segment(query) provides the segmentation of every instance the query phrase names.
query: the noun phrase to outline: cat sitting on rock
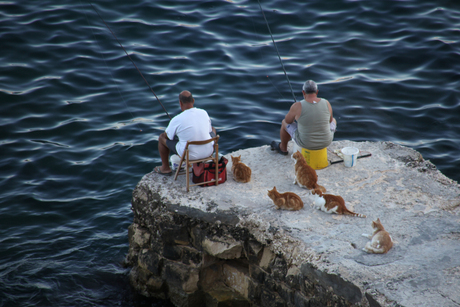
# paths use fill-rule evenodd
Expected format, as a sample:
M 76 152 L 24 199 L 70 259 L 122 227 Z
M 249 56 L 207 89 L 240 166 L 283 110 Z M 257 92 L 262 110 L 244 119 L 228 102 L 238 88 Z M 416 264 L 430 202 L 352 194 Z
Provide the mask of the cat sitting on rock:
M 298 152 L 293 153 L 292 158 L 295 162 L 295 177 L 294 184 L 298 184 L 301 187 L 311 190 L 318 189 L 322 191 L 322 192 L 326 192 L 326 189 L 324 187 L 317 184 L 318 177 L 316 171 L 312 167 L 308 165 L 300 151 L 296 151 Z
M 238 182 L 245 183 L 249 182 L 251 179 L 251 174 L 252 172 L 250 167 L 249 167 L 245 164 L 241 162 L 241 155 L 237 157 L 235 157 L 231 156 L 232 161 L 232 165 L 231 170 L 233 174 L 233 179 Z
M 276 187 L 275 186 L 272 190 L 268 190 L 268 195 L 272 200 L 276 206 L 276 209 L 281 209 L 295 211 L 302 209 L 304 205 L 303 202 L 300 197 L 296 194 L 292 192 L 279 193 L 276 189 Z

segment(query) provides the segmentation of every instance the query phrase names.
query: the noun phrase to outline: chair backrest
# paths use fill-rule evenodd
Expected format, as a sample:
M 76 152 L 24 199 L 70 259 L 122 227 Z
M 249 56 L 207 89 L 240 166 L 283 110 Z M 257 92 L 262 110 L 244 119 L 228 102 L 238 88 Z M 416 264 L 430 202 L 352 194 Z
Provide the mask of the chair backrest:
M 189 159 L 188 155 L 189 151 L 189 146 L 192 145 L 204 145 L 214 141 L 213 147 L 214 147 L 213 153 L 214 151 L 215 153 L 217 146 L 218 148 L 218 143 L 219 135 L 216 135 L 218 136 L 206 140 L 196 141 L 187 141 L 184 151 L 182 155 L 183 158 Z M 202 159 L 198 159 L 192 160 L 197 162 L 201 160 L 201 161 L 205 161 L 203 159 L 209 160 L 212 155 L 212 153 L 211 152 L 211 156 L 200 158 Z
M 206 140 L 196 141 L 187 141 L 187 143 L 185 149 L 188 149 L 189 145 L 203 145 L 211 142 L 214 141 L 214 147 L 217 143 L 219 138 L 219 135 L 216 135 L 218 136 Z

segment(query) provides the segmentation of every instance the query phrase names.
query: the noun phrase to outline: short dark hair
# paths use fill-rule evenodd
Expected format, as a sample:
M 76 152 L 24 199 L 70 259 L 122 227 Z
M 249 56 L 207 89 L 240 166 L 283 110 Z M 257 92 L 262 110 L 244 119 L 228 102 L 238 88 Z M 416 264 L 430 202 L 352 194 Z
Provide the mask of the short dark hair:
M 186 91 L 184 91 L 180 93 L 179 98 L 180 101 L 185 104 L 188 103 L 193 103 L 194 99 L 191 93 Z M 186 95 L 189 93 L 191 95 Z

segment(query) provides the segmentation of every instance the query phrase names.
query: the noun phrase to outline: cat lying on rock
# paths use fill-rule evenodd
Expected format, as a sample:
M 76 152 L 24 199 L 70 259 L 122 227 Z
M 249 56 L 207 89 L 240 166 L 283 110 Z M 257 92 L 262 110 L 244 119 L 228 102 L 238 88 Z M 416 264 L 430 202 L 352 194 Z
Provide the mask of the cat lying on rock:
M 393 241 L 390 235 L 384 228 L 379 218 L 372 222 L 373 234 L 371 235 L 365 234 L 361 234 L 364 236 L 372 240 L 367 243 L 363 249 L 365 251 L 368 253 L 375 253 L 382 254 L 386 253 L 391 249 L 393 245 Z

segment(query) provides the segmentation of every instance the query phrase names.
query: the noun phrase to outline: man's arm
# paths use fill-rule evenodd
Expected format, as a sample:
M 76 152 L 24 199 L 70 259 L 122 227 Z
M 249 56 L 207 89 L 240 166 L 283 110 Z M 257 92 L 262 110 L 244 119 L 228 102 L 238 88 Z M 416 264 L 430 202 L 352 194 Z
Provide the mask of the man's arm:
M 212 125 L 210 117 L 209 119 L 209 114 L 208 116 L 209 120 L 209 125 L 210 131 L 209 133 L 212 139 L 213 138 L 217 136 L 217 134 L 216 130 Z
M 285 118 L 285 122 L 288 124 L 290 124 L 294 122 L 294 120 L 298 119 L 301 113 L 301 103 L 299 102 L 295 102 L 291 107 L 289 111 L 286 115 Z
M 334 121 L 333 120 L 333 111 L 331 106 L 328 100 L 326 100 L 327 102 L 328 107 L 330 114 L 330 122 Z
M 213 138 L 217 136 L 216 134 L 216 131 L 214 127 L 212 127 L 212 131 L 209 133 L 212 139 Z
M 173 120 L 171 120 L 165 130 L 165 134 L 168 139 L 173 140 L 176 134 L 176 130 L 177 128 L 173 117 Z

